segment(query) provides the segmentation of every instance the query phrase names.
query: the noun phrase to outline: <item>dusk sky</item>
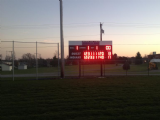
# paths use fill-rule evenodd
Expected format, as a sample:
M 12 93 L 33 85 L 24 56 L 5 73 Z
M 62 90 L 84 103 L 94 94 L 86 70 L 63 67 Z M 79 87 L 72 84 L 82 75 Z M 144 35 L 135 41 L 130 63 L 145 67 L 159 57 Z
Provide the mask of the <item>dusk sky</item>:
M 101 21 L 103 24 L 104 33 L 101 39 L 105 41 L 112 40 L 113 44 L 113 55 L 115 52 L 119 56 L 126 56 L 130 57 L 135 56 L 138 51 L 140 52 L 142 56 L 147 55 L 154 51 L 160 54 L 160 0 L 63 0 L 63 25 L 65 54 L 65 58 L 68 54 L 68 41 L 72 40 L 85 41 L 100 41 L 100 27 L 99 25 Z M 9 41 L 34 42 L 39 42 L 60 43 L 60 19 L 59 4 L 59 0 L 0 0 L 0 41 Z M 33 54 L 35 53 L 35 44 L 15 44 L 15 50 L 17 58 L 20 58 L 22 54 L 29 52 Z M 44 49 L 38 48 L 38 53 L 44 58 L 52 58 L 57 48 L 52 45 L 45 46 L 38 46 L 46 48 Z M 1 42 L 1 51 L 4 60 L 6 53 L 6 51 L 10 51 L 12 44 L 8 43 Z

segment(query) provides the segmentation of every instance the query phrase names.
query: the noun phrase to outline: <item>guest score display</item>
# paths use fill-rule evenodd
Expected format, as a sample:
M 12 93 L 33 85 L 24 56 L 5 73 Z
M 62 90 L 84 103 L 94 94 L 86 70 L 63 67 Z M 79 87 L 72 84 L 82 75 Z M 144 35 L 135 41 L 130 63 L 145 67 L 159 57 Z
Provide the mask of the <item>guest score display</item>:
M 69 41 L 69 59 L 76 60 L 107 60 L 112 59 L 112 41 Z

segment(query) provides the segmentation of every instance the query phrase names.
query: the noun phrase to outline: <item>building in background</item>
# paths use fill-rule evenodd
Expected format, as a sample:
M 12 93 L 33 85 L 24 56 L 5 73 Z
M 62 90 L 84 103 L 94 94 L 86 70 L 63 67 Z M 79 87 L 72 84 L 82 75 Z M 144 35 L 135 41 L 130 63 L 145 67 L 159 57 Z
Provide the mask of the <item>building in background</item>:
M 154 51 L 152 55 L 148 55 L 148 58 L 149 60 L 154 59 L 160 59 L 160 54 L 156 54 L 156 52 L 155 53 Z
M 20 70 L 24 70 L 27 69 L 27 65 L 24 63 L 20 62 L 18 66 L 19 71 Z
M 1 65 L 2 71 L 11 71 L 12 69 L 12 65 L 11 64 L 3 63 L 3 61 Z

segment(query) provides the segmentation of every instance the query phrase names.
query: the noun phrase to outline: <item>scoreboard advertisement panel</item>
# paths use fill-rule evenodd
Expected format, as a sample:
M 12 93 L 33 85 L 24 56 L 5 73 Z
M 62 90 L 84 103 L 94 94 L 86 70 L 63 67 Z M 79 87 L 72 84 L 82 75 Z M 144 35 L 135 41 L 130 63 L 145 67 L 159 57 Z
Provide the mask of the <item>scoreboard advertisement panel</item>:
M 69 41 L 69 59 L 74 60 L 108 60 L 112 59 L 112 41 Z

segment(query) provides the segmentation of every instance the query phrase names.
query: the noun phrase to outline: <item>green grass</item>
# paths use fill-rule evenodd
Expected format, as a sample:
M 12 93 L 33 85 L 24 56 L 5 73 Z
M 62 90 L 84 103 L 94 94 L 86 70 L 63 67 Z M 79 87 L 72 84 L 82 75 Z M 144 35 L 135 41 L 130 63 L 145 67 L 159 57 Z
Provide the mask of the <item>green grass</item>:
M 47 120 L 45 119 L 54 120 L 70 120 L 74 119 L 79 120 L 102 120 L 100 119 L 109 120 L 122 120 L 126 119 L 133 120 L 138 120 L 143 119 L 148 120 L 155 119 L 159 119 L 160 103 L 160 81 L 159 76 L 138 76 L 136 77 L 109 77 L 101 79 L 95 78 L 73 79 L 67 79 L 41 80 L 21 80 L 21 78 L 16 81 L 6 81 L 4 80 L 0 81 L 0 120 L 38 120 Z
M 95 75 L 99 75 L 100 73 L 100 64 L 95 64 L 91 65 L 82 65 L 81 68 L 81 73 L 85 75 L 90 74 Z M 126 71 L 122 69 L 122 64 L 120 64 L 117 66 L 114 64 L 106 64 L 105 67 L 105 75 L 110 74 L 125 74 Z M 148 74 L 148 69 L 147 71 L 148 66 L 147 62 L 146 64 L 138 65 L 133 65 L 135 64 L 130 65 L 130 70 L 128 70 L 128 74 Z M 69 75 L 73 75 L 77 76 L 79 73 L 79 67 L 78 65 L 74 65 L 72 66 L 65 66 L 65 74 Z M 38 74 L 45 73 L 51 73 L 59 75 L 58 74 L 58 67 L 42 67 L 38 68 Z M 36 74 L 36 68 L 29 68 L 31 69 L 24 70 L 20 70 L 16 69 L 15 72 L 15 74 Z M 12 74 L 12 71 L 1 71 L 2 76 L 3 75 Z M 151 71 L 150 74 L 160 74 L 160 71 L 158 70 L 156 71 Z M 159 70 L 160 68 L 160 64 L 158 64 Z M 104 66 L 103 64 L 103 68 L 104 70 Z

